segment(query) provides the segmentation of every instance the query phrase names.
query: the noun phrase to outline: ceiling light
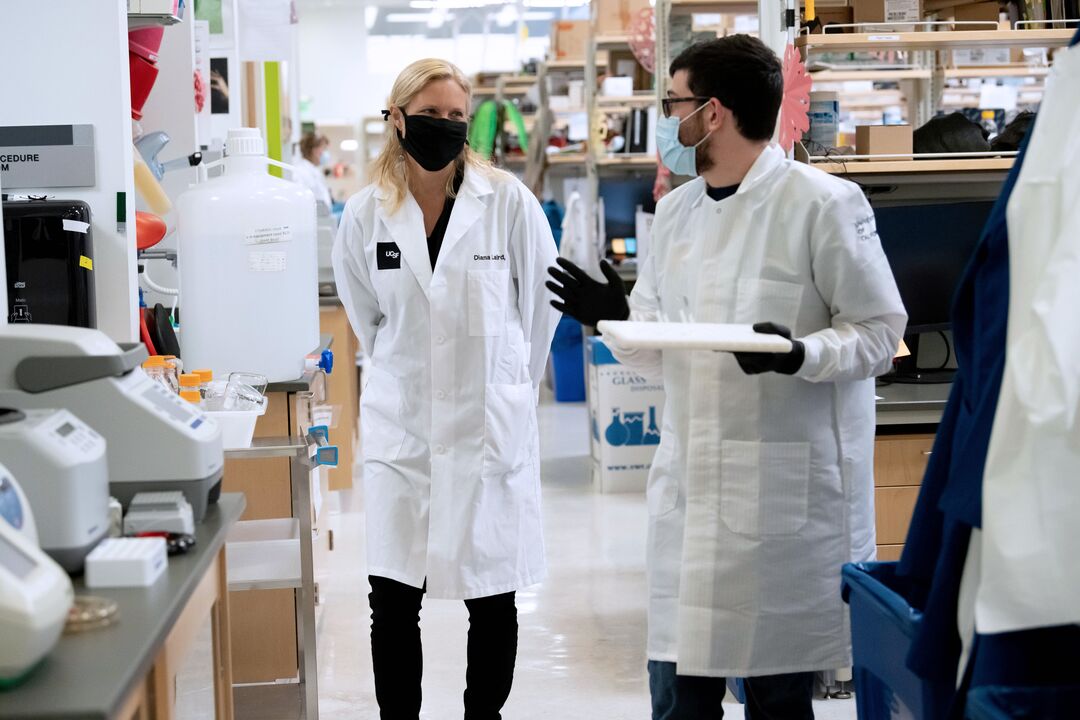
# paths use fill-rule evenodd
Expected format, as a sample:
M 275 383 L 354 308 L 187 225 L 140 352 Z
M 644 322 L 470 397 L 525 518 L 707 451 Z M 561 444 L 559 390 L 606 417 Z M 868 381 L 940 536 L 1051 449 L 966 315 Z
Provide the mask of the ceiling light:
M 359 142 L 355 139 L 346 139 L 346 140 L 341 141 L 339 148 L 344 152 L 356 152 L 359 148 Z

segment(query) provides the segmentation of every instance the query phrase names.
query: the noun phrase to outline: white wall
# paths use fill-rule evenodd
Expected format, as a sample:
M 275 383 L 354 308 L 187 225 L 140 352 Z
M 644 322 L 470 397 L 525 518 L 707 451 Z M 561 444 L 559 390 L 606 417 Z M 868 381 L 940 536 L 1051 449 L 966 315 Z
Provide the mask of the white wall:
M 18 194 L 31 193 L 85 201 L 91 206 L 98 327 L 118 342 L 137 341 L 134 193 L 127 36 L 126 0 L 51 0 L 47 2 L 4 2 L 0 15 L 5 38 L 0 45 L 0 67 L 4 68 L 3 101 L 0 105 L 0 125 L 93 124 L 97 185 L 89 188 L 17 189 Z M 126 231 L 117 226 L 117 196 L 126 192 Z
M 547 37 L 530 38 L 519 46 L 514 34 L 468 35 L 448 39 L 431 39 L 423 37 L 367 35 L 364 7 L 333 7 L 329 8 L 303 8 L 299 18 L 300 50 L 300 93 L 311 100 L 310 116 L 316 121 L 356 123 L 361 117 L 375 116 L 384 108 L 393 82 L 400 70 L 413 61 L 429 57 L 439 57 L 455 62 L 468 76 L 480 71 L 513 71 L 519 67 L 518 57 L 540 57 L 547 48 Z

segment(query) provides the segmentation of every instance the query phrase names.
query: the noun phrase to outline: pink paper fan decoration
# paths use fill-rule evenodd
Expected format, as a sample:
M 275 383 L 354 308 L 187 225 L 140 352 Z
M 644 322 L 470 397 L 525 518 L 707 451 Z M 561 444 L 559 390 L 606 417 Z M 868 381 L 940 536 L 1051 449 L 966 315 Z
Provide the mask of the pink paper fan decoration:
M 787 45 L 785 52 L 783 66 L 784 89 L 780 115 L 779 145 L 786 151 L 790 151 L 796 141 L 800 140 L 809 129 L 809 96 L 813 80 L 807 72 L 799 51 L 792 45 Z
M 651 7 L 640 10 L 631 23 L 629 44 L 632 52 L 639 63 L 650 73 L 654 73 L 656 61 L 655 52 L 655 14 Z

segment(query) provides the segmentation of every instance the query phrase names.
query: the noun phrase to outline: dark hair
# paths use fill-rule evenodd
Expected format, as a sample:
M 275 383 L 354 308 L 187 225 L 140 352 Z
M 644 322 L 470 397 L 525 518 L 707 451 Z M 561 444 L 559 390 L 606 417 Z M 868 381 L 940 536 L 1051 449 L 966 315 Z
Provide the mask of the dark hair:
M 770 140 L 773 134 L 783 95 L 783 77 L 781 64 L 775 53 L 759 39 L 743 34 L 739 34 L 693 44 L 671 62 L 670 76 L 681 70 L 687 70 L 689 87 L 695 96 L 715 98 L 733 113 L 737 128 L 744 137 L 750 140 Z

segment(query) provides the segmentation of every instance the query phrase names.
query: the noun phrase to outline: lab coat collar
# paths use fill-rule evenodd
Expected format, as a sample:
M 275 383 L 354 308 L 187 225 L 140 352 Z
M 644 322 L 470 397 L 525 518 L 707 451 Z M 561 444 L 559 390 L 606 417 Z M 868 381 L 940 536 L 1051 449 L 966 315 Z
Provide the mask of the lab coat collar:
M 421 289 L 430 301 L 430 287 L 433 276 L 422 211 L 411 193 L 407 193 L 401 207 L 391 215 L 380 202 L 377 213 L 396 243 L 407 265 L 413 273 Z M 440 256 L 446 255 L 482 214 L 486 206 L 486 198 L 493 193 L 492 185 L 482 172 L 467 166 L 444 238 Z M 381 189 L 376 191 L 376 197 L 383 201 L 387 196 Z
M 448 224 L 440 251 L 440 256 L 448 256 L 453 252 L 454 248 L 467 232 L 483 214 L 487 207 L 488 197 L 494 193 L 489 178 L 485 176 L 485 171 L 467 166 Z
M 745 196 L 767 186 L 766 180 L 785 158 L 785 154 L 776 144 L 769 144 L 759 156 L 741 183 L 734 197 L 740 197 Z M 707 197 L 705 180 L 698 178 L 697 196 L 692 204 L 692 209 L 697 209 Z

